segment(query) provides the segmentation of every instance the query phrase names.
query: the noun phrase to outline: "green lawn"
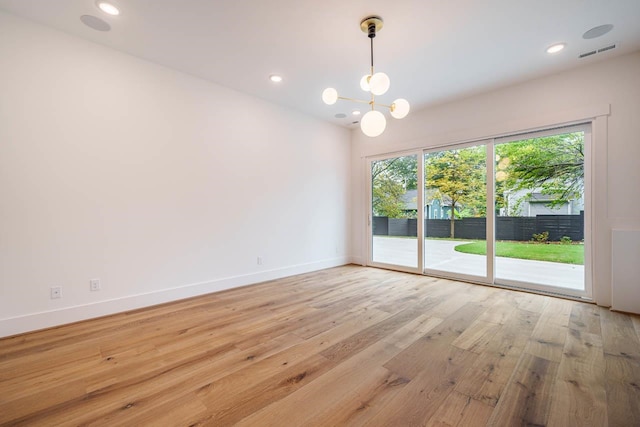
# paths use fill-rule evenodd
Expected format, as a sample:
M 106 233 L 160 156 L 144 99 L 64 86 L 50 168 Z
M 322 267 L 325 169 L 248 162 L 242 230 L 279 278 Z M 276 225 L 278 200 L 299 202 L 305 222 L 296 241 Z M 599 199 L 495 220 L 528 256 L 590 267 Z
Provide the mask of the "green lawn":
M 572 244 L 568 245 L 558 244 L 545 244 L 525 242 L 509 242 L 501 241 L 496 243 L 496 256 L 523 259 L 564 263 L 582 265 L 584 264 L 584 246 L 581 244 Z M 486 244 L 483 240 L 470 243 L 462 244 L 455 247 L 455 251 L 471 254 L 486 255 Z

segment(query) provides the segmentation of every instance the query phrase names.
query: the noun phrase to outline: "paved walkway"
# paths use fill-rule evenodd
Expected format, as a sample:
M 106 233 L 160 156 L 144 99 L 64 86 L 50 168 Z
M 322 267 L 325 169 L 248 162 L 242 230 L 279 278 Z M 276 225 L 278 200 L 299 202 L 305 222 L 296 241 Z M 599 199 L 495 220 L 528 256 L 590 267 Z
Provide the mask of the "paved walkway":
M 520 281 L 580 290 L 584 290 L 584 266 L 578 265 L 500 257 L 496 257 L 496 280 L 503 279 Z M 455 246 L 465 243 L 464 241 L 434 240 L 429 239 L 425 241 L 425 268 L 430 269 L 486 277 L 486 256 L 461 253 L 454 250 Z M 378 262 L 413 267 L 417 267 L 417 239 L 374 236 L 373 245 L 373 261 Z

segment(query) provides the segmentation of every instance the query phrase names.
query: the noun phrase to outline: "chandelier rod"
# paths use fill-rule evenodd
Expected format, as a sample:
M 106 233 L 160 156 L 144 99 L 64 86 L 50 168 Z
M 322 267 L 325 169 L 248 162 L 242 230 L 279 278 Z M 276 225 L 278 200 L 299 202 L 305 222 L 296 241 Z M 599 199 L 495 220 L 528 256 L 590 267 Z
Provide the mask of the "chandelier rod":
M 369 34 L 367 34 L 370 39 L 370 47 L 371 69 L 371 74 L 373 74 L 374 63 L 374 59 L 373 40 L 376 35 L 376 23 L 374 22 L 369 22 L 367 27 L 368 33 Z
M 373 40 L 376 35 L 376 23 L 371 21 L 368 25 L 368 36 L 370 39 L 370 55 L 371 63 L 370 72 L 370 76 L 373 76 L 374 72 L 374 59 Z M 371 93 L 371 98 L 370 103 L 372 112 L 375 108 L 375 97 L 373 93 Z
M 373 74 L 374 66 L 374 62 L 373 43 L 373 37 L 371 37 L 370 40 L 370 50 L 371 68 L 371 75 Z

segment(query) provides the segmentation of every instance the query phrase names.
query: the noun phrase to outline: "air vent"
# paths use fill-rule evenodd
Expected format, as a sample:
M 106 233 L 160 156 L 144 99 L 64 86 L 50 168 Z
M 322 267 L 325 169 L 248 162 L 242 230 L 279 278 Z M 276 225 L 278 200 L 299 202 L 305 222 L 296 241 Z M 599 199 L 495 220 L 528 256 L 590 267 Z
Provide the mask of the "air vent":
M 598 49 L 598 53 L 599 53 L 614 49 L 616 48 L 616 45 L 614 44 L 600 49 Z
M 592 50 L 594 51 L 587 52 L 579 55 L 579 58 L 582 58 L 590 56 L 596 54 L 597 52 L 596 50 Z
M 597 54 L 612 50 L 616 48 L 618 44 L 614 44 L 594 50 L 586 52 L 583 53 L 579 55 L 579 58 L 583 58 Z

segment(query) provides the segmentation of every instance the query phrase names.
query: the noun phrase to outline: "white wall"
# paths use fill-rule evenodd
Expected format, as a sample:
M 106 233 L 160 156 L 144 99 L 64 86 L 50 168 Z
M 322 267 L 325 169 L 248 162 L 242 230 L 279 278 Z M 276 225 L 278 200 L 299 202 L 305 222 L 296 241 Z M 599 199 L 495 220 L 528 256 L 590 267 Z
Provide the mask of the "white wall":
M 577 69 L 416 112 L 399 121 L 389 120 L 387 129 L 381 137 L 370 139 L 355 130 L 352 135 L 352 243 L 354 257 L 363 263 L 366 258 L 365 221 L 366 217 L 364 157 L 372 155 L 423 147 L 429 147 L 501 135 L 516 131 L 548 126 L 597 115 L 605 115 L 596 120 L 594 126 L 594 207 L 593 211 L 594 253 L 594 298 L 601 305 L 611 305 L 611 228 L 640 228 L 640 198 L 637 190 L 640 186 L 640 89 L 640 52 L 583 66 Z
M 343 264 L 349 261 L 350 155 L 349 131 L 184 74 L 0 13 L 0 238 L 0 336 L 7 335 L 302 272 Z M 49 299 L 49 286 L 63 286 L 63 299 Z M 102 291 L 89 292 L 89 279 L 101 278 Z M 264 257 L 264 265 L 257 265 L 257 255 Z

